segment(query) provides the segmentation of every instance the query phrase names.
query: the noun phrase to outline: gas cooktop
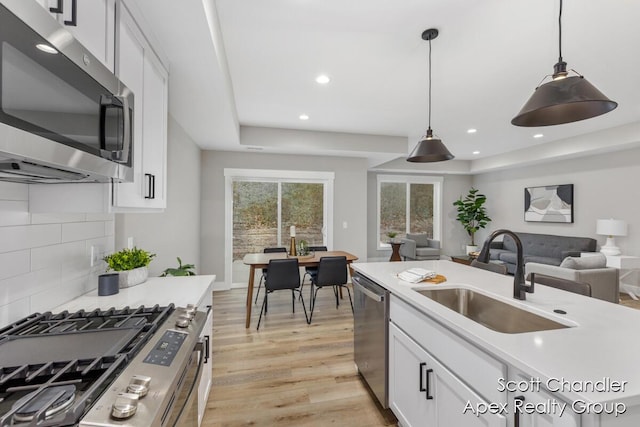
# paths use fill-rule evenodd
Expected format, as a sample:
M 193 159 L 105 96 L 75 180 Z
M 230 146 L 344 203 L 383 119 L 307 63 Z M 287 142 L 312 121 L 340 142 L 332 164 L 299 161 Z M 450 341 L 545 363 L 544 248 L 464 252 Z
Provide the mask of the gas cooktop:
M 0 330 L 0 426 L 56 426 L 77 424 L 91 406 L 174 311 L 174 305 L 165 307 L 155 306 L 104 310 L 52 313 L 36 313 Z

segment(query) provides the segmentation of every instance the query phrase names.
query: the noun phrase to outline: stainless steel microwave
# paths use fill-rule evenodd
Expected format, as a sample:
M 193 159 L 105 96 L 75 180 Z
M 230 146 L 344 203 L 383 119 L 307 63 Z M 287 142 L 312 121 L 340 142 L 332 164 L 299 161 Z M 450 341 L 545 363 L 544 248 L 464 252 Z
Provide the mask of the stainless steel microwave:
M 133 180 L 133 128 L 134 94 L 106 67 L 83 46 L 42 7 L 33 0 L 0 0 L 0 180 L 30 183 L 85 182 L 124 182 Z

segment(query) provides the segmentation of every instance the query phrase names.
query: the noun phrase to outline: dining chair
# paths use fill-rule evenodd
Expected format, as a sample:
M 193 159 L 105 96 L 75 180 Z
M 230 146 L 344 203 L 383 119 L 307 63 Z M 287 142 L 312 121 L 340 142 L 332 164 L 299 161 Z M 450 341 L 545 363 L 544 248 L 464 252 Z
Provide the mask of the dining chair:
M 540 284 L 571 292 L 591 297 L 592 296 L 591 285 L 585 282 L 581 282 L 535 273 L 530 273 L 527 278 L 531 283 L 533 287 L 534 284 Z
M 284 247 L 268 247 L 263 249 L 263 253 L 286 253 L 287 249 Z M 260 278 L 258 289 L 255 297 L 254 304 L 258 303 L 257 302 L 258 297 L 263 281 L 266 277 L 267 273 L 267 268 L 263 268 L 262 270 L 262 274 Z
M 506 275 L 507 273 L 507 269 L 506 265 L 502 264 L 495 263 L 489 262 L 491 263 L 486 263 L 475 260 L 473 260 L 470 265 L 474 267 L 501 274 Z
M 291 290 L 292 300 L 292 309 L 295 314 L 295 291 L 300 293 L 300 272 L 297 258 L 290 258 L 286 259 L 274 259 L 270 260 L 267 270 L 267 274 L 265 278 L 265 293 L 258 323 L 257 330 L 259 329 L 263 313 L 267 315 L 268 295 L 273 292 L 280 290 Z M 308 317 L 303 298 L 302 299 L 302 304 L 305 315 L 306 322 L 310 324 L 310 318 Z
M 346 256 L 327 256 L 320 259 L 318 267 L 318 272 L 316 276 L 312 276 L 311 283 L 311 306 L 309 319 L 309 323 L 311 323 L 312 318 L 316 302 L 317 294 L 320 289 L 324 287 L 332 287 L 333 289 L 336 301 L 336 310 L 339 306 L 339 298 L 338 289 L 343 287 L 347 289 L 353 314 L 353 303 L 350 291 L 347 285 L 348 278 L 347 271 L 347 261 Z
M 301 291 L 304 284 L 304 283 L 306 276 L 309 276 L 311 281 L 314 276 L 317 276 L 318 267 L 316 266 L 308 266 L 310 267 L 305 267 L 305 273 L 302 278 L 301 285 Z M 325 252 L 328 250 L 326 246 L 310 246 L 308 247 L 310 252 Z

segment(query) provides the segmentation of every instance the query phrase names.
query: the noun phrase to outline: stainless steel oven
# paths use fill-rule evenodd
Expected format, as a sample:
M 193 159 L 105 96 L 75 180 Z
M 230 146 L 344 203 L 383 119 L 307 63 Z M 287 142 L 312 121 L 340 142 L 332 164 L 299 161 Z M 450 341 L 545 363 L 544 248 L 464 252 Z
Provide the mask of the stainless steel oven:
M 165 307 L 159 306 L 70 312 L 52 313 L 36 313 L 0 329 L 0 427 L 107 426 L 122 426 L 139 427 L 198 426 L 198 386 L 209 356 L 208 337 L 202 332 L 208 314 L 191 305 L 180 309 L 170 305 Z
M 131 181 L 133 176 L 132 164 L 132 120 L 134 108 L 134 94 L 107 68 L 85 48 L 43 8 L 36 1 L 12 0 L 0 0 L 0 179 L 19 182 L 92 182 Z

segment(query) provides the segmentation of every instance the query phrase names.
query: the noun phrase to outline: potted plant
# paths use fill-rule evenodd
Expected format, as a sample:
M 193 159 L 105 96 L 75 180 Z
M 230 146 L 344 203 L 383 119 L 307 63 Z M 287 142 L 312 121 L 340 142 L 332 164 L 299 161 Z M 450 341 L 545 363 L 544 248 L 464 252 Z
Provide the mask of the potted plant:
M 146 251 L 135 247 L 131 249 L 126 248 L 112 254 L 106 256 L 102 259 L 109 265 L 107 271 L 112 270 L 116 271 L 120 274 L 119 281 L 119 287 L 124 288 L 136 285 L 145 282 L 148 277 L 148 265 L 156 255 Z
M 476 189 L 472 187 L 464 199 L 461 197 L 452 204 L 457 208 L 457 219 L 463 226 L 471 238 L 471 245 L 467 245 L 467 254 L 476 251 L 478 247 L 475 243 L 474 236 L 479 229 L 485 228 L 487 224 L 492 220 L 487 215 L 484 205 L 486 201 L 486 196 L 482 194 Z
M 389 237 L 390 241 L 390 243 L 393 243 L 395 238 L 396 237 L 398 233 L 394 231 L 390 231 L 386 233 L 387 237 Z
M 173 276 L 193 276 L 197 274 L 193 270 L 196 266 L 192 264 L 185 264 L 183 265 L 180 257 L 176 257 L 179 264 L 178 268 L 168 268 L 164 270 L 160 277 Z

